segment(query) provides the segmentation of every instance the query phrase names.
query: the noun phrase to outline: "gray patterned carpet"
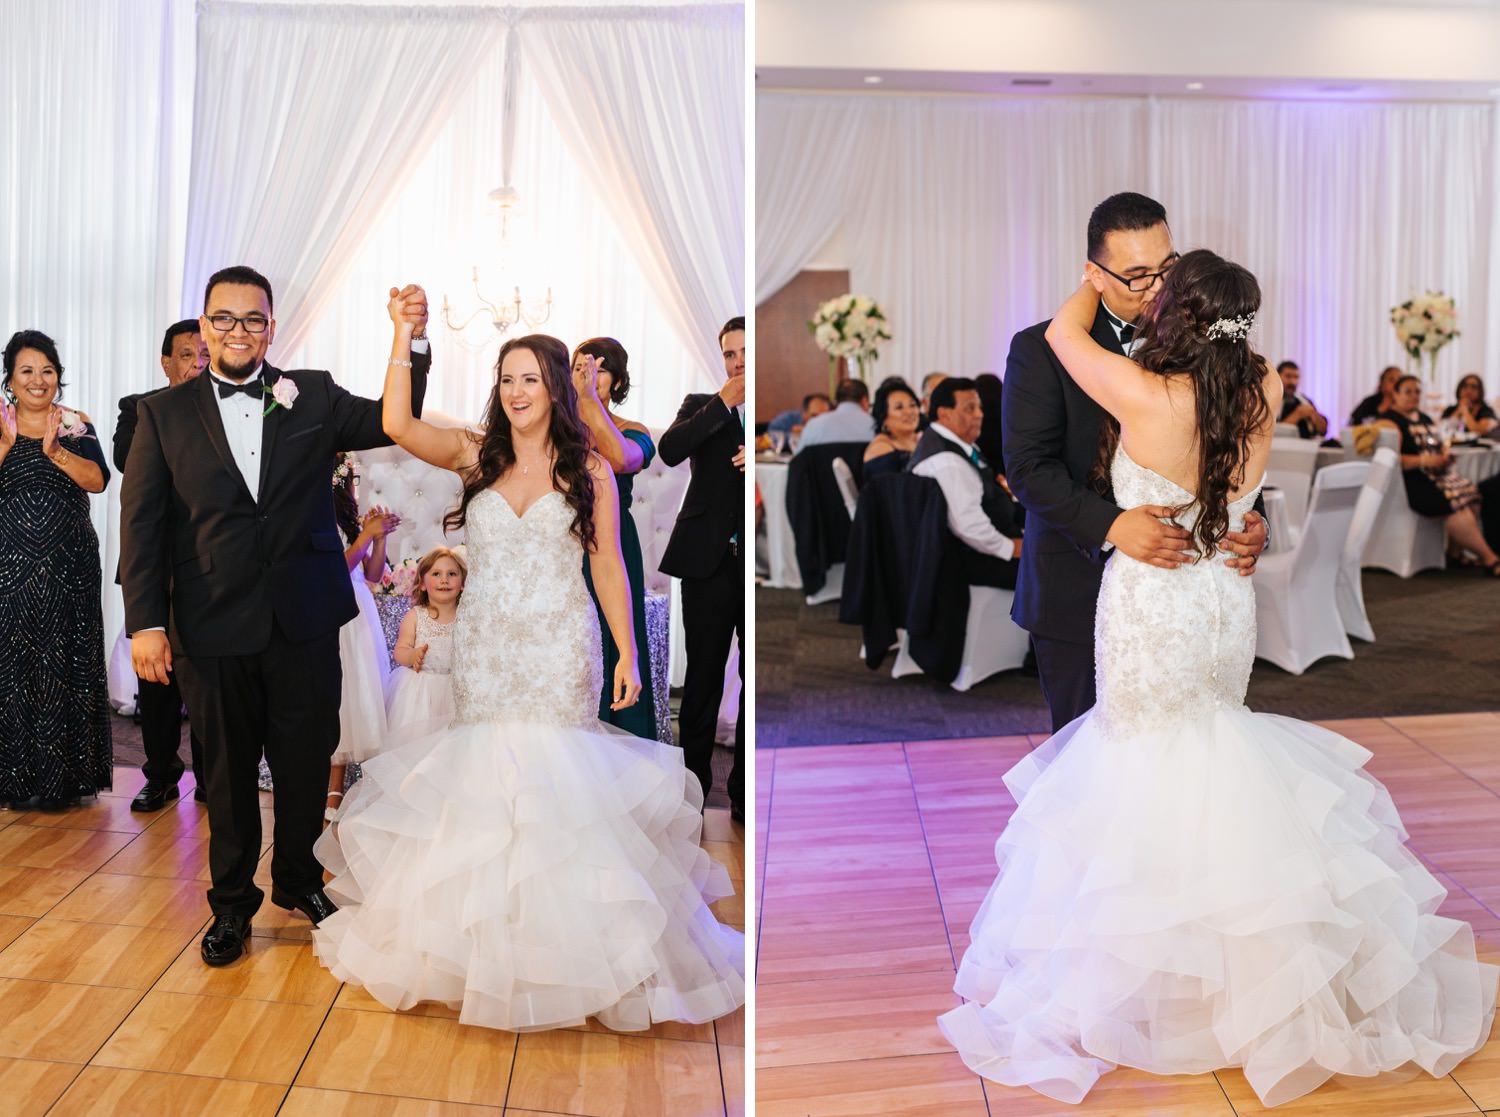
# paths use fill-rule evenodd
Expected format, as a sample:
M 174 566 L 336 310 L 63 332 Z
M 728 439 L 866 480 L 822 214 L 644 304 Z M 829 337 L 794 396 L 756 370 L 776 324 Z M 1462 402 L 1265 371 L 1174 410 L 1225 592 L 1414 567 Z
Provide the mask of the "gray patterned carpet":
M 994 676 L 962 694 L 919 676 L 890 679 L 890 658 L 880 671 L 870 671 L 858 657 L 859 629 L 837 623 L 837 603 L 808 607 L 799 592 L 761 588 L 756 589 L 756 658 L 755 741 L 758 748 L 1047 732 L 1051 724 L 1035 675 L 1013 670 Z M 1298 678 L 1257 660 L 1247 696 L 1250 708 L 1309 720 L 1500 710 L 1500 583 L 1470 570 L 1429 571 L 1406 581 L 1380 571 L 1364 573 L 1365 604 L 1378 640 L 1372 644 L 1353 641 L 1355 660 L 1324 659 Z

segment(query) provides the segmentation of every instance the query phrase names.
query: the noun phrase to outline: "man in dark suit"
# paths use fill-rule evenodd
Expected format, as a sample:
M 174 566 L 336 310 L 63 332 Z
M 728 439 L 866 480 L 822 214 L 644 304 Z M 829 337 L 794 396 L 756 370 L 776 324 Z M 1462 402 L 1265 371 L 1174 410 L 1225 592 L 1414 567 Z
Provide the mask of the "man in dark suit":
M 1090 482 L 1109 416 L 1074 383 L 1045 341 L 1046 321 L 1018 332 L 1013 338 L 1004 379 L 1002 425 L 1007 483 L 1027 513 L 1026 532 L 1012 615 L 1031 635 L 1044 696 L 1049 704 L 1054 732 L 1095 705 L 1094 614 L 1104 563 L 1115 549 L 1138 561 L 1171 569 L 1192 558 L 1187 531 L 1160 521 L 1171 510 L 1151 505 L 1122 510 Z M 1088 222 L 1086 275 L 1102 296 L 1091 335 L 1102 347 L 1129 356 L 1134 349 L 1137 324 L 1176 258 L 1164 207 L 1139 193 L 1114 194 L 1096 207 Z M 1224 546 L 1242 557 L 1230 561 L 1248 576 L 1266 540 L 1263 516 L 1256 515 L 1243 533 L 1230 533 Z
M 153 812 L 161 809 L 169 799 L 178 798 L 178 783 L 185 768 L 179 754 L 182 720 L 182 698 L 174 676 L 169 673 L 167 685 L 142 679 L 137 683 L 137 707 L 145 756 L 142 770 L 147 782 L 131 804 L 131 811 Z M 197 378 L 208 365 L 208 351 L 197 319 L 186 319 L 169 326 L 162 343 L 161 366 L 168 382 L 166 386 L 121 398 L 113 441 L 113 462 L 123 474 L 136 427 L 138 401 Z M 192 768 L 197 785 L 194 795 L 199 802 L 206 801 L 201 762 L 202 748 L 196 728 L 190 730 Z
M 929 426 L 920 439 L 907 466 L 908 472 L 937 480 L 943 491 L 950 531 L 963 545 L 960 552 L 963 572 L 968 584 L 1014 589 L 1023 541 L 1014 500 L 996 482 L 994 468 L 980 453 L 976 444 L 983 422 L 983 410 L 976 382 L 968 378 L 948 377 L 935 386 L 930 395 Z
M 163 684 L 174 666 L 193 721 L 201 733 L 210 830 L 211 907 L 215 918 L 200 947 L 205 963 L 222 966 L 241 956 L 263 894 L 253 882 L 261 841 L 257 776 L 262 747 L 276 784 L 271 900 L 319 922 L 336 910 L 322 889 L 322 868 L 311 849 L 321 829 L 330 758 L 339 740 L 340 667 L 337 631 L 358 613 L 333 512 L 331 478 L 335 452 L 392 444 L 382 430 L 381 403 L 352 396 L 323 371 L 280 371 L 263 361 L 275 333 L 270 282 L 249 267 L 231 267 L 209 278 L 201 327 L 210 355 L 209 372 L 192 383 L 141 401 L 122 494 L 122 577 L 135 672 Z M 419 287 L 402 290 L 404 315 L 424 331 L 427 303 Z M 413 411 L 419 414 L 430 358 L 413 352 Z
M 734 742 L 734 760 L 727 787 L 733 819 L 744 821 L 744 563 L 742 546 L 744 511 L 744 422 L 746 342 L 745 318 L 734 317 L 721 329 L 719 338 L 727 379 L 718 394 L 688 394 L 675 420 L 659 441 L 659 455 L 669 467 L 691 458 L 692 477 L 659 567 L 662 573 L 680 579 L 687 664 L 679 722 L 686 764 L 699 780 L 706 800 L 712 785 L 712 757 L 731 637 L 739 636 L 741 692 Z

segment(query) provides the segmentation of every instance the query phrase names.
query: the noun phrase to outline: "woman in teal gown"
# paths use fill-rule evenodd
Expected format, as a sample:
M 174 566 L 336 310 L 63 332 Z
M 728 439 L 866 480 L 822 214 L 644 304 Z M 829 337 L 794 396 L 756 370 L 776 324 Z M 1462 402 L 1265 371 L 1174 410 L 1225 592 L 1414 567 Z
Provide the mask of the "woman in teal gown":
M 628 354 L 616 339 L 601 336 L 581 343 L 573 353 L 574 382 L 578 393 L 580 414 L 592 432 L 596 449 L 612 467 L 619 493 L 621 547 L 630 582 L 632 609 L 642 690 L 638 702 L 622 710 L 610 710 L 609 685 L 618 656 L 618 648 L 602 624 L 605 685 L 600 699 L 599 719 L 642 738 L 658 739 L 651 671 L 651 648 L 646 625 L 644 573 L 641 545 L 633 517 L 629 513 L 635 475 L 648 467 L 657 452 L 647 427 L 614 415 L 609 408 L 624 402 L 629 390 Z M 590 578 L 589 593 L 595 592 Z

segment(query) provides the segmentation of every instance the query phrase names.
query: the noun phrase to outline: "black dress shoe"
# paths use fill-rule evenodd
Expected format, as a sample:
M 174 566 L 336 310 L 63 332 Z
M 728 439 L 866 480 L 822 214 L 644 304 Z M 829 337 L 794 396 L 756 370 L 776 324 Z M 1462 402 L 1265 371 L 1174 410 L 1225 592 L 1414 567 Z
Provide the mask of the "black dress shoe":
M 194 788 L 193 797 L 196 802 L 206 804 L 208 798 L 204 789 L 200 786 Z
M 130 809 L 136 812 L 153 812 L 162 809 L 168 800 L 179 798 L 180 791 L 176 783 L 169 784 L 153 781 L 147 781 L 143 788 L 132 801 Z
M 732 822 L 743 824 L 745 820 L 743 805 L 731 804 L 730 815 Z
M 212 925 L 201 942 L 201 957 L 206 964 L 217 967 L 229 964 L 241 957 L 245 950 L 245 945 L 251 931 L 251 921 L 249 917 L 240 917 L 224 914 L 216 916 Z
M 321 888 L 307 894 L 295 894 L 273 885 L 270 895 L 271 902 L 287 910 L 299 910 L 308 917 L 315 927 L 339 909 Z

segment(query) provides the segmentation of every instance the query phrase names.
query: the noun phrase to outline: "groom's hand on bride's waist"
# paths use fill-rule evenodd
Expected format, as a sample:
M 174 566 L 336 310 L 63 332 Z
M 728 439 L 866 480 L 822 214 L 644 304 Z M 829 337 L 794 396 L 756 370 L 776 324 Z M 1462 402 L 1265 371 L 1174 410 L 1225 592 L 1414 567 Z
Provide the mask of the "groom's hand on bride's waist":
M 1245 529 L 1240 532 L 1227 532 L 1219 548 L 1222 552 L 1235 554 L 1235 558 L 1229 559 L 1227 565 L 1237 569 L 1242 576 L 1253 575 L 1259 554 L 1264 550 L 1267 540 L 1267 528 L 1264 520 L 1259 513 L 1252 511 L 1246 514 Z
M 1141 505 L 1124 511 L 1113 521 L 1105 541 L 1120 552 L 1137 561 L 1167 569 L 1172 569 L 1195 560 L 1198 554 L 1191 545 L 1191 533 L 1174 523 L 1166 522 L 1175 512 L 1170 506 Z

